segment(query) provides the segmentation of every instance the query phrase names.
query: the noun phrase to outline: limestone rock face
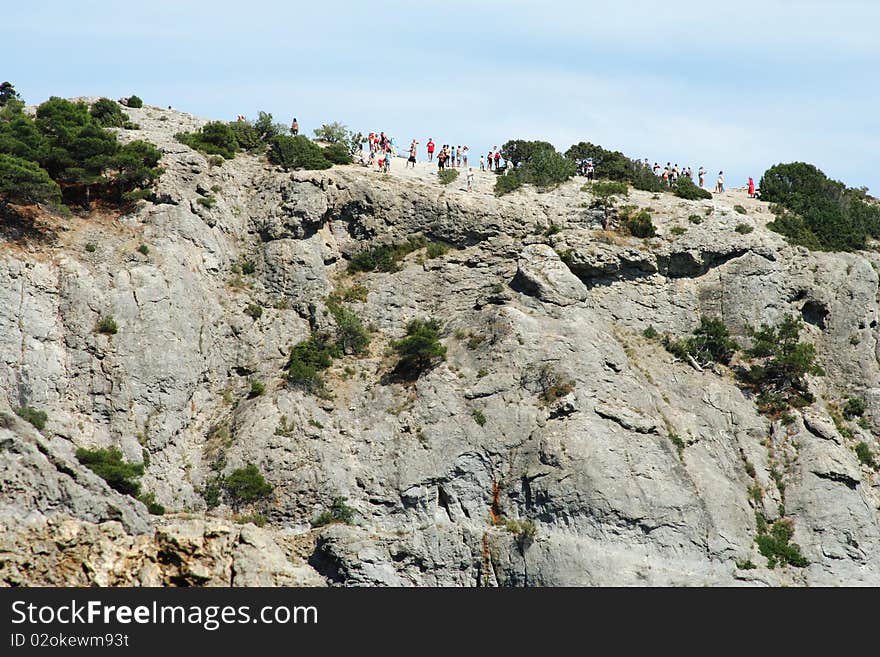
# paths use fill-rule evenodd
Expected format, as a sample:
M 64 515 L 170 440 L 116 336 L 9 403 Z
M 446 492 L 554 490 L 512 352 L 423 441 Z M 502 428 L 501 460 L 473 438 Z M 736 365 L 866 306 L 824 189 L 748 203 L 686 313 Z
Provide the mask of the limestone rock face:
M 772 217 L 765 205 L 733 192 L 697 202 L 633 191 L 629 202 L 650 209 L 659 236 L 644 240 L 600 229 L 578 181 L 543 194 L 529 189 L 499 198 L 490 192 L 494 176 L 479 174 L 473 191 L 439 185 L 434 170 L 393 167 L 389 177 L 355 166 L 287 173 L 245 153 L 218 166 L 172 138 L 205 122 L 187 114 L 147 107 L 127 110 L 141 131 L 120 131 L 120 139 L 148 139 L 162 148 L 164 172 L 154 200 L 121 217 L 67 218 L 41 240 L 0 242 L 0 583 L 11 585 L 356 585 L 360 586 L 631 585 L 880 585 L 880 491 L 875 470 L 855 453 L 861 442 L 880 460 L 880 388 L 877 254 L 812 253 L 790 245 L 764 226 Z M 809 379 L 816 403 L 778 418 L 759 414 L 751 391 L 738 387 L 734 369 L 716 365 L 697 371 L 642 334 L 645 328 L 683 338 L 704 315 L 722 318 L 739 342 L 748 343 L 747 327 L 774 323 L 787 313 L 804 319 L 802 338 L 815 344 L 825 376 Z M 283 375 L 291 347 L 314 331 L 336 333 L 330 294 L 367 326 L 372 340 L 366 355 L 342 355 L 322 374 L 327 394 L 318 396 L 288 385 Z M 75 458 L 76 447 L 118 447 L 128 461 L 146 464 L 141 486 L 170 511 L 151 517 L 142 503 L 114 491 Z M 412 382 L 395 381 L 392 344 L 415 318 L 439 320 L 447 359 Z M 256 465 L 274 489 L 269 499 L 251 504 L 226 497 L 209 511 L 207 488 L 247 463 Z M 385 271 L 346 273 L 352 255 L 420 235 L 448 247 L 439 257 L 421 248 Z M 771 568 L 754 541 L 763 523 L 790 522 L 808 566 Z M 22 405 L 46 411 L 49 421 L 40 433 L 14 413 Z M 351 524 L 314 522 L 341 499 L 351 514 Z M 863 419 L 846 420 L 836 410 L 853 395 L 867 402 Z M 95 330 L 104 316 L 118 322 L 113 336 Z M 264 383 L 264 394 L 250 394 L 253 382 Z M 197 202 L 210 193 L 213 208 Z

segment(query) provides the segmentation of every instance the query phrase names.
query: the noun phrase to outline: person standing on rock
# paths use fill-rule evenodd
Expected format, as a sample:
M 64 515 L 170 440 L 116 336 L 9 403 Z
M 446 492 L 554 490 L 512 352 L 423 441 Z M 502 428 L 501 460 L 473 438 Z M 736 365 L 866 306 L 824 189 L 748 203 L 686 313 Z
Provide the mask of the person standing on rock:
M 429 163 L 433 161 L 433 156 L 435 148 L 435 144 L 430 136 L 427 145 L 428 161 Z
M 472 191 L 473 185 L 474 174 L 473 167 L 469 167 L 466 177 L 467 185 L 467 191 Z
M 485 163 L 485 159 L 483 155 L 481 153 L 479 163 L 480 171 L 484 171 L 486 170 Z
M 500 167 L 500 163 L 501 155 L 496 145 L 494 152 L 495 170 L 498 171 Z
M 493 164 L 493 160 L 492 153 L 490 150 L 487 154 L 487 169 L 490 173 L 492 170 Z
M 297 120 L 298 119 L 294 117 L 291 126 L 291 133 L 293 136 L 297 136 L 299 132 L 299 125 Z
M 698 173 L 699 185 L 700 189 L 705 187 L 705 170 L 703 166 L 702 165 L 699 169 Z
M 465 145 L 462 150 L 462 157 L 463 165 L 466 169 L 468 166 L 468 154 L 469 150 L 467 146 Z
M 748 192 L 749 198 L 754 198 L 755 196 L 755 184 L 753 178 L 750 176 L 748 179 Z
M 718 177 L 717 179 L 715 193 L 724 193 L 724 188 L 723 171 L 719 171 Z

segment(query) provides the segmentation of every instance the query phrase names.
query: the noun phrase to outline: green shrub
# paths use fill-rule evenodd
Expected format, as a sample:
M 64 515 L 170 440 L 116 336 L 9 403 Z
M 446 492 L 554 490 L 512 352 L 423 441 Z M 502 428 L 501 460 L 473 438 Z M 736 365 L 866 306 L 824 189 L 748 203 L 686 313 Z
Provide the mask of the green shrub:
M 264 383 L 257 381 L 252 381 L 249 394 L 249 398 L 253 398 L 261 396 L 265 393 L 266 387 Z
M 211 167 L 217 167 L 222 166 L 225 160 L 222 156 L 218 155 L 211 155 L 207 160 L 208 165 Z
M 496 179 L 495 188 L 496 195 L 501 195 L 512 191 L 525 183 L 532 184 L 541 189 L 549 189 L 557 186 L 575 175 L 578 166 L 574 161 L 559 154 L 551 144 L 541 141 L 510 140 L 502 146 L 501 152 L 509 166 L 514 169 Z
M 427 245 L 426 252 L 427 258 L 432 259 L 442 256 L 449 252 L 449 247 L 445 243 L 437 241 L 432 241 Z
M 861 441 L 855 445 L 855 452 L 860 463 L 861 463 L 873 469 L 877 469 L 878 465 L 870 448 L 864 441 Z
M 148 246 L 144 244 L 143 244 L 138 247 L 137 251 L 143 255 L 148 255 L 150 251 Z
M 505 520 L 505 529 L 509 532 L 514 535 L 515 541 L 520 552 L 523 553 L 526 549 L 534 540 L 537 534 L 537 528 L 534 522 L 528 518 L 522 521 L 510 520 Z
M 217 155 L 227 159 L 233 159 L 240 146 L 236 140 L 235 131 L 227 123 L 215 121 L 206 124 L 195 133 L 178 133 L 175 137 L 178 141 L 194 149 L 209 155 Z
M 359 284 L 356 284 L 346 289 L 343 293 L 342 299 L 347 302 L 357 301 L 366 302 L 369 291 L 367 287 Z
M 221 483 L 222 479 L 219 477 L 214 477 L 207 481 L 204 487 L 200 492 L 209 510 L 218 507 L 222 500 L 222 488 Z
M 472 417 L 476 423 L 480 426 L 484 426 L 486 422 L 486 418 L 483 412 L 477 408 L 472 411 Z
M 13 84 L 7 81 L 0 83 L 0 107 L 3 107 L 11 101 L 20 101 L 20 96 L 15 89 Z
M 644 329 L 643 334 L 644 337 L 650 339 L 654 339 L 658 337 L 659 333 L 654 329 L 652 325 L 650 325 Z
M 260 133 L 250 121 L 235 121 L 227 123 L 239 148 L 249 152 L 258 152 L 263 150 L 266 145 L 262 139 Z
M 248 260 L 243 260 L 240 265 L 240 269 L 243 274 L 250 275 L 254 274 L 256 270 L 256 265 L 254 261 Z
M 760 391 L 758 403 L 768 411 L 787 410 L 788 406 L 799 406 L 812 402 L 812 396 L 808 391 L 805 378 L 807 374 L 821 375 L 825 373 L 816 363 L 816 351 L 813 344 L 798 341 L 803 322 L 787 314 L 776 327 L 763 324 L 759 330 L 748 328 L 753 345 L 744 352 L 751 358 L 760 360 L 758 364 L 753 363 L 742 375 L 743 380 Z
M 45 427 L 48 417 L 45 411 L 35 409 L 28 406 L 24 406 L 13 409 L 17 415 L 31 424 L 41 432 Z
M 292 348 L 290 358 L 285 366 L 288 383 L 312 393 L 319 393 L 323 391 L 324 385 L 320 372 L 330 366 L 333 358 L 339 355 L 339 348 L 331 342 L 329 336 L 324 333 L 312 333 L 308 339 L 300 342 Z
M 414 380 L 446 358 L 446 347 L 442 345 L 439 339 L 440 323 L 432 319 L 426 321 L 415 319 L 407 324 L 405 337 L 392 343 L 393 349 L 397 352 L 399 359 L 394 371 L 395 375 L 406 380 Z
M 267 156 L 270 162 L 279 165 L 288 170 L 294 169 L 319 170 L 330 168 L 332 164 L 325 156 L 322 148 L 303 135 L 293 137 L 279 135 L 272 138 Z
M 700 215 L 696 214 L 691 214 L 688 218 L 689 222 L 693 224 L 698 225 L 702 223 L 703 219 Z
M 692 357 L 698 364 L 705 365 L 712 362 L 728 364 L 740 346 L 730 336 L 729 331 L 721 319 L 711 318 L 705 315 L 700 317 L 700 325 L 694 329 L 691 337 L 679 341 L 664 339 L 664 345 L 672 353 L 681 358 Z
M 148 492 L 140 495 L 137 499 L 142 502 L 146 506 L 149 513 L 153 515 L 164 515 L 166 508 L 155 500 L 155 494 L 152 492 Z
M 254 463 L 235 470 L 223 479 L 223 487 L 228 495 L 232 498 L 233 502 L 253 502 L 270 496 L 273 491 L 273 487 L 265 481 L 264 476 Z
M 438 176 L 439 180 L 442 185 L 448 185 L 455 181 L 459 176 L 459 171 L 456 169 L 445 168 L 438 171 Z
M 263 309 L 261 305 L 257 304 L 249 304 L 246 308 L 244 312 L 249 316 L 255 321 L 261 317 L 263 313 Z
M 754 229 L 752 225 L 747 224 L 743 223 L 739 223 L 735 228 L 736 232 L 740 234 L 747 234 L 752 233 Z
M 554 369 L 549 364 L 544 364 L 538 369 L 537 376 L 537 382 L 539 390 L 539 398 L 545 403 L 549 404 L 567 395 L 573 391 L 575 387 L 575 382 L 560 372 Z
M 347 146 L 341 143 L 333 143 L 323 149 L 323 155 L 330 163 L 343 165 L 352 163 L 352 157 Z
M 863 399 L 856 397 L 849 397 L 847 400 L 842 410 L 844 417 L 848 419 L 851 419 L 862 416 L 866 410 L 866 405 Z
M 733 208 L 737 213 L 742 214 L 747 214 L 747 211 L 742 205 L 736 204 Z
M 107 449 L 96 449 L 92 450 L 81 448 L 77 449 L 75 453 L 77 460 L 96 474 L 105 480 L 110 487 L 119 492 L 136 498 L 140 491 L 140 484 L 137 480 L 143 475 L 144 466 L 141 464 L 127 463 L 122 460 L 122 452 L 115 447 Z
M 401 261 L 409 254 L 428 245 L 428 240 L 424 236 L 418 235 L 398 244 L 382 245 L 361 251 L 352 256 L 347 269 L 350 274 L 361 271 L 368 272 L 372 271 L 391 272 L 399 271 Z
M 608 150 L 600 146 L 587 142 L 581 142 L 570 147 L 565 153 L 565 157 L 576 163 L 582 163 L 589 159 L 592 160 L 595 170 L 595 178 L 629 182 L 633 180 L 638 169 L 643 168 L 632 161 L 621 152 Z M 648 184 L 647 177 L 642 182 Z M 660 191 L 653 189 L 649 189 L 646 191 Z
M 755 564 L 749 559 L 737 559 L 735 562 L 736 567 L 741 570 L 748 570 L 756 568 Z
M 96 330 L 101 333 L 111 335 L 117 333 L 118 329 L 117 321 L 111 316 L 103 316 L 98 322 L 96 326 Z
M 60 203 L 62 198 L 60 186 L 51 178 L 49 174 L 35 162 L 31 162 L 19 157 L 0 153 L 0 204 L 11 203 Z
M 674 194 L 678 197 L 689 200 L 708 199 L 712 199 L 712 194 L 706 190 L 697 186 L 690 177 L 684 175 L 679 177 L 674 186 Z
M 494 192 L 497 196 L 500 196 L 514 191 L 522 186 L 524 181 L 521 177 L 509 174 L 507 175 L 500 175 L 495 179 Z
M 685 227 L 678 225 L 671 227 L 670 232 L 674 235 L 679 236 L 684 234 L 688 231 Z
M 847 188 L 842 182 L 831 180 L 815 166 L 800 162 L 775 165 L 765 172 L 760 182 L 761 198 L 774 204 L 775 220 L 767 224 L 769 228 L 787 237 L 791 243 L 802 245 L 812 249 L 836 251 L 850 251 L 864 248 L 868 237 L 880 237 L 880 206 L 866 202 L 864 189 Z
M 287 130 L 286 126 L 273 121 L 273 114 L 259 110 L 257 119 L 252 123 L 261 140 L 266 143 L 270 142 L 275 137 L 284 134 Z
M 624 223 L 624 227 L 629 234 L 635 237 L 642 238 L 648 238 L 656 236 L 656 228 L 649 213 L 643 209 L 633 216 L 629 216 Z
M 123 127 L 129 119 L 128 115 L 122 111 L 118 103 L 108 98 L 101 98 L 90 107 L 90 113 L 96 124 L 102 127 Z
M 356 313 L 336 303 L 328 302 L 328 308 L 333 316 L 336 323 L 336 346 L 342 353 L 347 354 L 361 355 L 366 353 L 370 340 L 369 335 L 364 327 L 362 322 Z
M 350 132 L 346 125 L 337 122 L 332 122 L 328 124 L 322 124 L 322 126 L 314 131 L 316 140 L 324 141 L 331 144 L 337 143 L 342 144 L 348 144 L 350 137 Z
M 330 508 L 324 511 L 314 518 L 311 523 L 313 528 L 317 528 L 334 523 L 338 523 L 351 524 L 354 517 L 355 510 L 347 505 L 345 497 L 338 496 L 333 498 Z
M 95 252 L 97 247 L 94 243 L 87 243 L 85 246 L 85 250 L 90 253 L 94 253 Z
M 602 209 L 604 214 L 603 223 L 603 227 L 607 227 L 608 220 L 610 211 L 618 200 L 629 196 L 629 192 L 627 184 L 623 182 L 607 181 L 599 181 L 583 187 L 583 191 L 589 191 L 592 195 L 594 199 L 594 204 Z
M 133 108 L 143 108 L 143 102 L 141 98 L 135 95 L 131 95 L 127 100 L 127 106 Z
M 774 568 L 778 565 L 789 565 L 800 568 L 806 567 L 810 562 L 801 554 L 799 544 L 789 542 L 794 532 L 792 521 L 783 518 L 773 523 L 768 533 L 759 533 L 755 539 L 760 553 L 767 558 L 769 568 Z

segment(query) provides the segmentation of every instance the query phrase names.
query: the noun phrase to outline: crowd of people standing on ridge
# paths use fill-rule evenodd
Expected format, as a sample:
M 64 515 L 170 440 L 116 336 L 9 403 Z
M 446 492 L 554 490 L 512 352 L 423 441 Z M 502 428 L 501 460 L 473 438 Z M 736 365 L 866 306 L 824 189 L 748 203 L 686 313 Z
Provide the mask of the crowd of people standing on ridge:
M 394 150 L 394 142 L 393 138 L 386 136 L 384 132 L 376 133 L 370 132 L 368 136 L 369 158 L 366 164 L 367 166 L 378 165 L 379 171 L 387 174 L 390 170 L 392 154 Z M 411 152 L 413 165 L 415 165 L 414 152 Z

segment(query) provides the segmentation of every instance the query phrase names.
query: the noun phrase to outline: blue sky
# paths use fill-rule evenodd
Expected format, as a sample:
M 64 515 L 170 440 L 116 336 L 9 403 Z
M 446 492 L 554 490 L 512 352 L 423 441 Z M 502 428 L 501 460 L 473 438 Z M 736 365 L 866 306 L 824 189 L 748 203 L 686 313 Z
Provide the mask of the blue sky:
M 880 149 L 877 72 L 880 68 L 880 3 L 861 1 L 670 2 L 634 0 L 627 2 L 484 0 L 249 2 L 154 1 L 147 3 L 45 0 L 3 7 L 4 38 L 0 44 L 0 78 L 9 79 L 30 104 L 52 96 L 104 95 L 115 98 L 136 93 L 148 104 L 170 106 L 208 118 L 231 120 L 239 113 L 252 117 L 264 109 L 286 124 L 296 115 L 304 133 L 335 119 L 361 131 L 384 130 L 406 144 L 412 138 L 469 145 L 476 154 L 512 138 L 546 139 L 562 150 L 582 139 L 653 161 L 705 166 L 711 178 L 722 168 L 728 185 L 741 185 L 776 162 L 801 160 L 814 163 L 831 176 L 880 194 L 877 154 Z

